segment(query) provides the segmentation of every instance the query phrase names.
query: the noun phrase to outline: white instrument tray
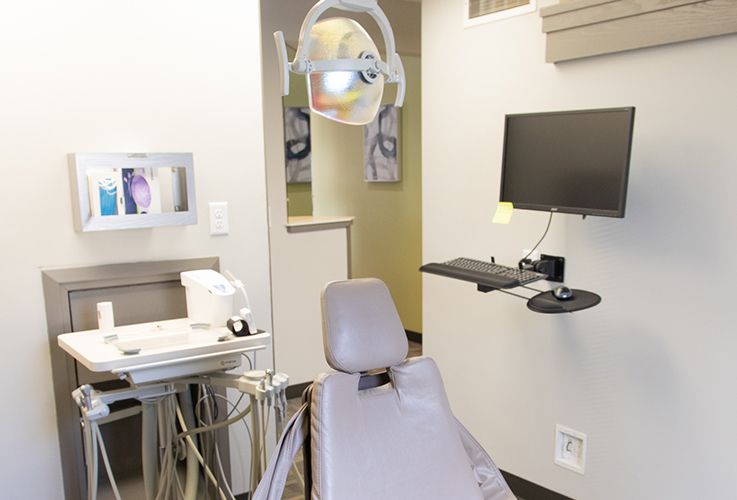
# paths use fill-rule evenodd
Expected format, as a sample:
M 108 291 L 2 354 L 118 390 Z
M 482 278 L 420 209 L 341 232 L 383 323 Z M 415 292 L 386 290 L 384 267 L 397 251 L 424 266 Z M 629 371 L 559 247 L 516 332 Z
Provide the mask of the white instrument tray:
M 223 341 L 217 340 L 230 332 L 224 327 L 208 329 L 192 328 L 187 318 L 116 327 L 114 332 L 119 338 L 119 343 L 129 346 L 141 345 L 140 351 L 135 354 L 125 354 L 113 343 L 106 343 L 100 330 L 93 330 L 63 334 L 57 337 L 59 346 L 87 368 L 94 372 L 130 373 L 155 368 L 173 367 L 177 365 L 190 364 L 207 360 L 215 361 L 225 357 L 232 358 L 244 352 L 263 349 L 268 346 L 270 334 L 265 332 L 243 337 L 231 337 Z

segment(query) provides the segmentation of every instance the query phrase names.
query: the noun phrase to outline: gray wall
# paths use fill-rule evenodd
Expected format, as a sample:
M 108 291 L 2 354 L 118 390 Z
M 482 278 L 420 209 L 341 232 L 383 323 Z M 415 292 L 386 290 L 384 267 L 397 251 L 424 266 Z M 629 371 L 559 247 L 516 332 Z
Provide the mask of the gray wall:
M 499 185 L 504 113 L 634 105 L 637 111 L 627 213 L 625 220 L 556 216 L 542 251 L 567 257 L 567 283 L 602 294 L 603 303 L 594 309 L 566 316 L 548 316 L 529 312 L 522 300 L 497 294 L 481 295 L 469 284 L 433 276 L 424 277 L 425 353 L 438 359 L 454 409 L 504 469 L 580 500 L 731 498 L 737 486 L 737 401 L 733 395 L 737 371 L 737 340 L 730 299 L 736 274 L 730 262 L 737 250 L 734 222 L 737 211 L 733 189 L 737 182 L 737 143 L 734 124 L 737 113 L 737 36 L 728 36 L 553 65 L 544 63 L 545 42 L 537 13 L 463 30 L 461 0 L 427 0 L 423 2 L 423 255 L 426 263 L 464 255 L 512 263 L 541 236 L 548 215 L 517 210 L 509 226 L 491 225 Z M 586 474 L 581 476 L 553 465 L 554 426 L 557 422 L 589 434 L 589 453 Z

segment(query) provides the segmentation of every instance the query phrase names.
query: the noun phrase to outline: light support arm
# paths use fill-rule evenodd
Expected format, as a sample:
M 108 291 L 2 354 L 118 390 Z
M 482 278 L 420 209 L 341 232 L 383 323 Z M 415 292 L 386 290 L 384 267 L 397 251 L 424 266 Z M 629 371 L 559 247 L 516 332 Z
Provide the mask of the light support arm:
M 394 65 L 398 73 L 398 79 L 397 83 L 398 85 L 396 97 L 395 102 L 395 107 L 402 107 L 405 99 L 406 91 L 406 81 L 404 67 L 401 59 L 398 54 L 394 54 Z
M 290 63 L 288 59 L 285 39 L 283 32 L 277 31 L 274 35 L 279 60 L 283 95 L 289 95 L 289 71 L 299 74 L 308 74 L 314 72 L 349 71 L 363 71 L 370 70 L 382 73 L 386 78 L 386 83 L 397 83 L 399 87 L 395 104 L 398 108 L 403 105 L 405 93 L 405 76 L 401 60 L 396 50 L 394 34 L 388 19 L 378 4 L 377 0 L 320 0 L 310 9 L 301 26 L 297 50 L 294 60 Z M 309 57 L 311 42 L 310 36 L 312 29 L 322 15 L 331 8 L 352 12 L 366 13 L 372 17 L 379 27 L 385 42 L 387 63 L 376 59 L 339 59 L 331 61 L 311 61 Z
M 280 76 L 280 80 L 282 83 L 282 95 L 285 96 L 289 94 L 290 84 L 290 64 L 288 59 L 287 49 L 283 31 L 278 31 L 274 33 L 274 37 L 276 45 L 279 64 Z

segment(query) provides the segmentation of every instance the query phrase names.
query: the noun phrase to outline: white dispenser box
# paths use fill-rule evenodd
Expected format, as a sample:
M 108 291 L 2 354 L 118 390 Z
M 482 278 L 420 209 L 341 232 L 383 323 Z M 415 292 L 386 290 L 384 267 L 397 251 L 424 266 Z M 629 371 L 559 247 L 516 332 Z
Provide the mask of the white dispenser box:
M 215 327 L 224 326 L 233 313 L 233 308 L 235 289 L 229 281 L 219 273 L 210 269 L 181 272 L 181 282 L 186 290 L 186 298 L 188 317 L 191 323 L 207 325 L 211 328 Z

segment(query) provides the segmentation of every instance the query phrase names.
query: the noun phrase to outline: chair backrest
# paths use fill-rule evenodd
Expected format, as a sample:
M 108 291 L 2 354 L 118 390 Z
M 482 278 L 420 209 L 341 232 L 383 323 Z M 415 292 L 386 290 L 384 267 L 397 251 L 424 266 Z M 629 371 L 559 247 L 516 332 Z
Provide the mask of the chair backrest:
M 331 282 L 324 288 L 321 299 L 323 324 L 323 340 L 326 359 L 329 365 L 336 370 L 347 373 L 357 373 L 394 366 L 403 362 L 407 356 L 408 344 L 405 332 L 389 291 L 385 284 L 377 279 L 359 279 Z
M 325 355 L 329 364 L 339 372 L 321 375 L 313 384 L 310 415 L 312 484 L 311 497 L 316 500 L 400 500 L 513 498 L 500 475 L 494 478 L 495 496 L 487 495 L 462 438 L 458 423 L 451 412 L 439 372 L 434 362 L 428 358 L 405 359 L 407 354 L 406 335 L 388 289 L 379 279 L 362 279 L 329 283 L 322 294 Z M 386 370 L 388 383 L 362 390 L 361 380 L 369 372 Z M 495 465 L 492 474 L 499 475 Z

